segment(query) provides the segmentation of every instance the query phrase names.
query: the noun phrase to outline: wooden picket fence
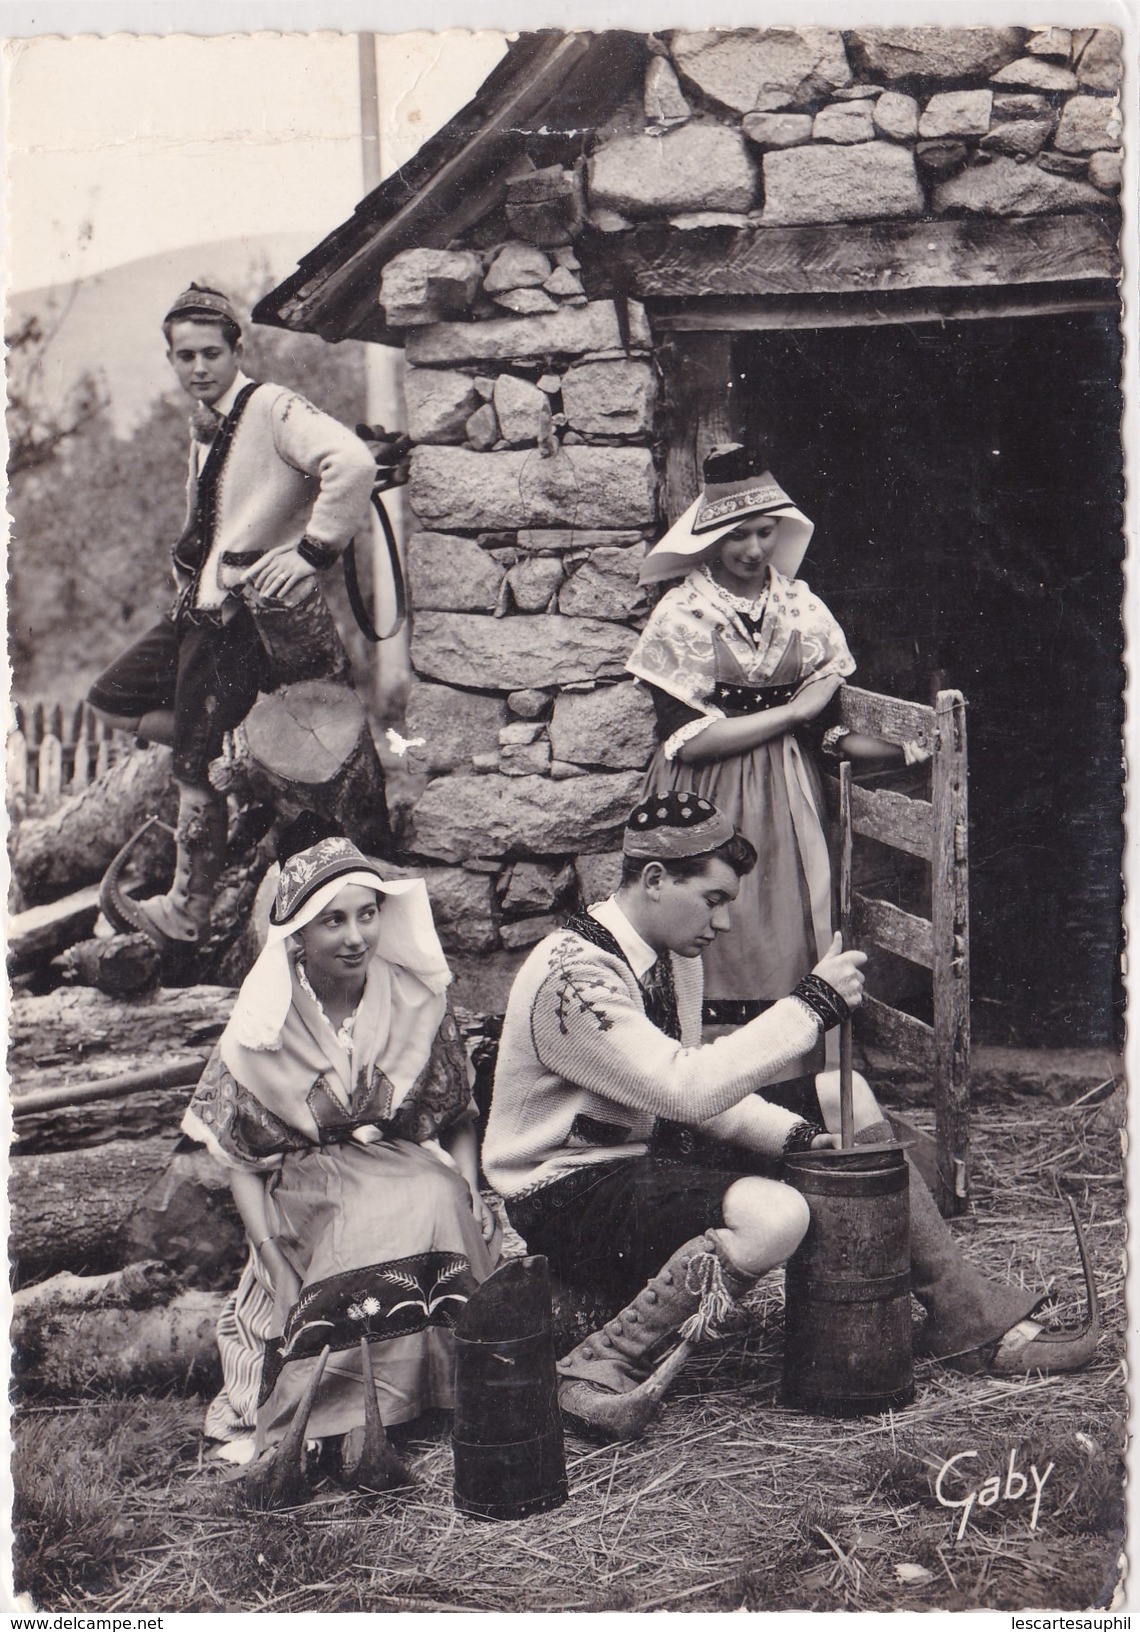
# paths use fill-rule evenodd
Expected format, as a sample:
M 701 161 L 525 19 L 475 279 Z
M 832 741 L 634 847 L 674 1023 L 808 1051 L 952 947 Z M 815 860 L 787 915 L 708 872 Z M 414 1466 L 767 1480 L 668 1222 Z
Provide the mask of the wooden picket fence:
M 67 798 L 87 786 L 133 746 L 133 738 L 102 721 L 86 702 L 67 707 L 48 701 L 13 700 L 14 727 L 6 741 L 6 805 L 11 819 L 49 815 Z

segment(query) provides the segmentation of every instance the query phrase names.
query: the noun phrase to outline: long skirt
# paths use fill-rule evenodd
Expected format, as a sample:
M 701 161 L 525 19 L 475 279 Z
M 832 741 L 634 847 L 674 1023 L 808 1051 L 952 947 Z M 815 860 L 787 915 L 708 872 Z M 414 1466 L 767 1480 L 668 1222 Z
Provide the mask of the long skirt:
M 227 1310 L 219 1329 L 227 1398 L 214 1401 L 207 1419 L 207 1431 L 232 1434 L 249 1415 L 251 1377 L 257 1374 L 256 1451 L 276 1443 L 289 1425 L 323 1347 L 331 1349 L 307 1431 L 314 1439 L 346 1433 L 363 1421 L 360 1339 L 366 1336 L 381 1417 L 387 1425 L 413 1420 L 428 1408 L 453 1406 L 454 1326 L 470 1293 L 495 1267 L 471 1208 L 469 1187 L 461 1176 L 429 1150 L 403 1140 L 364 1145 L 353 1141 L 288 1154 L 268 1188 L 274 1234 L 303 1283 L 295 1303 L 267 1297 L 269 1279 L 253 1254 L 232 1309 Z M 251 1350 L 262 1336 L 260 1367 L 250 1364 Z
M 744 755 L 697 765 L 667 759 L 659 747 L 646 775 L 645 796 L 662 789 L 693 789 L 727 815 L 757 850 L 757 867 L 740 880 L 739 893 L 730 908 L 731 925 L 703 953 L 706 1023 L 713 1025 L 742 1023 L 785 995 L 814 967 L 830 942 L 832 915 L 832 878 L 819 778 L 814 766 L 791 736 L 763 744 Z M 823 1068 L 821 1049 L 788 1069 L 789 1078 Z

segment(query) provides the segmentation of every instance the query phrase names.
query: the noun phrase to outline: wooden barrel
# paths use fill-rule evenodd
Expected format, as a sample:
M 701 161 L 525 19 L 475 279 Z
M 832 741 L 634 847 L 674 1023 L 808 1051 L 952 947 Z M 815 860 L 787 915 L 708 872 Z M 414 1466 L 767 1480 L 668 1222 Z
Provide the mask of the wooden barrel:
M 783 1390 L 786 1403 L 819 1414 L 841 1416 L 878 1412 L 910 1403 L 914 1395 L 911 1320 L 909 1221 L 909 1178 L 904 1151 L 893 1145 L 796 1152 L 786 1158 L 785 1177 L 807 1200 L 812 1219 L 802 1244 L 786 1266 L 785 1339 Z

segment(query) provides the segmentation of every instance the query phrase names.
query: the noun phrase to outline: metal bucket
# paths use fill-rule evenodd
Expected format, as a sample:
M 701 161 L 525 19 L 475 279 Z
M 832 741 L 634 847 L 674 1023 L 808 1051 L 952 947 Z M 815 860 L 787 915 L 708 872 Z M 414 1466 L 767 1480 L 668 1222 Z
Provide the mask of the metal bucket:
M 458 1511 L 489 1519 L 517 1519 L 557 1507 L 569 1499 L 552 1336 L 550 1281 L 547 1260 L 538 1255 L 507 1261 L 468 1299 L 455 1332 L 456 1362 L 455 1407 L 453 1434 L 453 1501 Z
M 914 1394 L 911 1322 L 909 1219 L 909 1176 L 903 1149 L 886 1143 L 843 1150 L 801 1151 L 786 1157 L 785 1177 L 807 1200 L 812 1219 L 802 1244 L 786 1266 L 785 1333 L 783 1392 L 786 1403 L 819 1414 L 847 1417 L 910 1404 Z

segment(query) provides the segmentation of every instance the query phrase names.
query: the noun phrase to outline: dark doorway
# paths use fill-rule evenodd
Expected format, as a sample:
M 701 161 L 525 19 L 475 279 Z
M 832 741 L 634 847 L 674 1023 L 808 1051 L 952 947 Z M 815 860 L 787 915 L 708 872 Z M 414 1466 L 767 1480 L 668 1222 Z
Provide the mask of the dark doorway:
M 1090 314 L 739 335 L 734 341 L 734 418 L 745 435 L 766 443 L 777 478 L 818 525 L 803 571 L 842 621 L 859 665 L 856 683 L 929 702 L 932 682 L 961 689 L 969 705 L 973 1014 L 976 1040 L 1065 1046 L 1118 1042 L 1121 1028 L 1120 953 L 1122 828 L 1122 498 L 1120 342 L 1115 311 Z

